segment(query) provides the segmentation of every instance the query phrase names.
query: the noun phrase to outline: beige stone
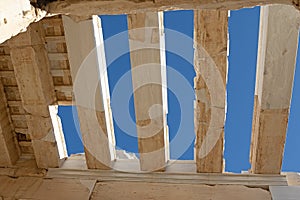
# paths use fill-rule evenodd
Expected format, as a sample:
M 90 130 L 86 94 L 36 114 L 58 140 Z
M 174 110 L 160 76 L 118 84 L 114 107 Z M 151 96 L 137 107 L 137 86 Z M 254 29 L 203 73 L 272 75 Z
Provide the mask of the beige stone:
M 194 12 L 194 37 L 195 55 L 194 66 L 196 73 L 194 83 L 196 98 L 194 105 L 194 120 L 196 137 L 195 152 L 196 163 L 198 172 L 213 173 L 221 173 L 223 169 L 224 129 L 226 109 L 226 93 L 227 71 L 227 55 L 228 15 L 227 11 L 218 11 L 198 10 Z
M 232 10 L 239 9 L 245 7 L 252 7 L 257 5 L 276 4 L 282 4 L 293 5 L 298 8 L 299 4 L 297 0 L 253 0 L 249 1 L 241 0 L 224 0 L 220 1 L 212 0 L 201 1 L 179 0 L 160 0 L 156 1 L 148 0 L 145 1 L 139 0 L 134 1 L 130 0 L 113 0 L 108 3 L 105 1 L 93 0 L 86 2 L 87 1 L 69 0 L 63 1 L 57 1 L 53 2 L 48 5 L 48 12 L 53 13 L 68 13 L 74 16 L 86 16 L 102 14 L 116 14 L 146 12 L 153 11 L 174 10 L 189 9 L 187 10 L 202 9 L 215 9 Z
M 164 138 L 167 138 L 166 123 L 167 106 L 163 96 L 166 94 L 166 82 L 164 82 L 164 78 L 166 75 L 166 70 L 165 55 L 160 52 L 165 50 L 163 49 L 164 44 L 163 23 L 162 13 L 150 12 L 142 13 L 128 15 L 128 22 L 130 54 L 131 67 L 134 96 L 135 111 L 138 140 L 138 145 L 140 156 L 140 166 L 142 171 L 152 171 L 164 169 L 165 166 L 168 159 L 168 141 Z
M 12 178 L 5 176 L 0 176 L 0 194 L 3 198 L 22 199 L 50 199 L 48 200 L 57 199 L 69 199 L 88 200 L 94 187 L 96 181 L 94 180 L 67 179 L 46 179 L 34 177 L 26 177 Z
M 243 186 L 239 186 L 231 185 L 233 186 L 219 185 L 214 186 L 204 185 L 193 185 L 183 184 L 179 185 L 173 184 L 145 183 L 123 182 L 114 182 L 108 183 L 97 183 L 93 192 L 91 199 L 93 200 L 104 199 L 102 200 L 113 199 L 117 199 L 130 200 L 134 199 L 155 200 L 165 199 L 166 200 L 181 199 L 200 200 L 225 200 L 229 199 L 250 200 L 254 199 L 261 200 L 272 200 L 270 192 L 259 188 L 250 188 Z
M 252 173 L 269 174 L 279 174 L 281 170 L 289 113 L 296 61 L 296 57 L 298 44 L 298 35 L 300 15 L 297 10 L 290 6 L 283 6 L 277 5 L 275 6 L 266 6 L 261 8 L 260 29 L 257 68 L 255 96 L 255 101 L 253 119 L 251 150 L 250 161 L 252 166 L 251 169 Z
M 0 82 L 0 135 L 0 166 L 2 167 L 6 167 L 14 165 L 18 159 L 20 155 L 20 150 L 16 139 L 9 119 L 9 115 L 7 107 L 7 102 L 2 84 Z
M 112 119 L 109 102 L 110 102 L 106 68 L 104 49 L 104 46 L 96 46 L 96 42 L 103 43 L 103 39 L 100 19 L 96 16 L 92 19 L 77 23 L 72 20 L 71 18 L 64 16 L 63 21 L 66 36 L 66 40 L 71 69 L 71 75 L 73 80 L 74 88 L 75 101 L 77 108 L 83 142 L 84 146 L 87 165 L 89 169 L 110 169 L 111 165 L 111 161 L 115 159 L 114 140 L 114 135 L 112 123 Z
M 17 83 L 23 107 L 26 113 L 26 119 L 28 127 L 28 131 L 31 137 L 36 161 L 39 168 L 58 167 L 59 165 L 59 158 L 57 146 L 54 135 L 53 128 L 48 107 L 50 105 L 56 103 L 56 100 L 52 78 L 50 73 L 49 62 L 44 41 L 44 33 L 40 23 L 30 25 L 26 33 L 22 33 L 12 39 L 8 42 L 10 47 L 10 53 Z

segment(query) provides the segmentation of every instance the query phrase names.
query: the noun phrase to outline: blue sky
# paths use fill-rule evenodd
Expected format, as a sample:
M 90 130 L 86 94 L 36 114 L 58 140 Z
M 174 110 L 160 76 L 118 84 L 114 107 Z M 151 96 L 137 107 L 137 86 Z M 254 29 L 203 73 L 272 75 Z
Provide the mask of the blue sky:
M 257 49 L 259 25 L 259 7 L 232 11 L 229 20 L 229 27 L 230 47 L 228 80 L 227 89 L 228 93 L 227 112 L 225 128 L 225 151 L 224 156 L 226 160 L 226 171 L 239 173 L 250 168 L 249 159 L 254 93 Z M 171 36 L 171 32 L 166 31 L 167 85 L 180 88 L 183 84 L 172 75 L 175 70 L 180 73 L 191 87 L 193 87 L 193 79 L 195 75 L 193 65 L 181 57 L 169 51 L 172 45 L 180 43 L 180 48 L 187 49 L 187 56 L 193 58 L 193 11 L 175 11 L 164 13 L 164 25 L 166 30 L 169 29 L 180 32 L 192 39 L 189 42 L 181 43 Z M 179 158 L 183 160 L 192 160 L 194 157 L 193 146 L 194 142 L 193 113 L 193 103 L 194 99 L 193 95 L 186 94 L 185 99 L 185 110 L 181 110 L 181 106 L 180 98 L 173 93 L 172 89 L 168 89 L 168 103 L 169 109 L 168 118 L 168 122 L 170 138 L 170 148 L 171 160 L 179 157 L 176 152 L 179 148 L 187 149 Z M 295 83 L 289 123 L 288 128 L 287 141 L 283 163 L 283 171 L 296 171 L 300 172 L 300 145 L 298 145 L 300 140 L 300 123 L 296 120 L 300 118 L 300 70 L 298 66 L 295 77 Z M 68 154 L 83 152 L 82 144 L 74 126 L 74 121 L 72 118 L 72 107 L 60 107 L 59 108 L 59 115 L 61 116 L 66 139 Z M 130 60 L 129 53 L 121 56 L 108 66 L 108 75 L 111 95 L 119 79 L 130 70 Z M 117 16 L 101 16 L 102 22 L 104 39 L 106 40 L 121 32 L 127 31 L 127 20 L 126 15 L 119 15 Z M 118 148 L 131 152 L 138 153 L 136 133 L 135 126 L 130 134 L 126 134 L 123 128 L 114 123 L 115 134 Z M 106 56 L 108 59 L 117 47 L 121 45 L 129 51 L 128 40 L 125 36 L 122 40 L 105 46 Z M 185 134 L 189 136 L 190 142 L 183 147 L 179 144 L 171 141 L 175 138 L 176 134 Z M 130 110 L 131 118 L 135 121 L 133 98 L 131 98 L 129 104 L 122 102 L 122 99 L 114 100 L 115 103 L 123 103 L 126 108 Z M 179 129 L 182 113 L 191 113 L 186 115 L 185 126 Z M 131 80 L 128 81 L 124 87 L 132 91 Z M 112 105 L 113 116 L 118 115 L 118 110 Z M 297 66 L 300 60 L 299 55 L 297 61 Z

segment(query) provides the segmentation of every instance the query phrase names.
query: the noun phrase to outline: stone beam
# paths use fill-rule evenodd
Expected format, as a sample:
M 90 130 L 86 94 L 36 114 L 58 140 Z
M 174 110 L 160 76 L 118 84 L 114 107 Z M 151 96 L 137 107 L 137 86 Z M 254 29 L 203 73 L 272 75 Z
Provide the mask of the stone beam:
M 186 174 L 144 173 L 135 174 L 96 170 L 77 170 L 71 171 L 69 170 L 55 169 L 56 174 L 50 169 L 45 176 L 34 176 L 28 177 L 24 176 L 18 177 L 13 177 L 5 175 L 0 175 L 0 199 L 62 199 L 86 200 L 91 199 L 123 199 L 127 200 L 136 199 L 149 199 L 156 200 L 163 199 L 170 200 L 174 199 L 209 200 L 226 200 L 237 199 L 250 200 L 254 199 L 261 200 L 272 200 L 271 193 L 267 188 L 274 188 L 274 184 L 283 188 L 286 182 L 282 181 L 285 177 L 276 176 L 250 175 L 228 175 L 190 174 Z M 260 187 L 265 184 L 267 187 Z M 297 199 L 296 195 L 293 199 Z
M 93 169 L 109 169 L 111 166 L 111 161 L 115 159 L 114 136 L 110 106 L 109 90 L 107 77 L 105 57 L 101 23 L 100 18 L 94 15 L 92 19 L 83 21 L 78 23 L 74 22 L 70 17 L 63 16 L 63 21 L 70 65 L 73 87 L 80 125 L 80 128 L 84 146 L 86 159 L 88 168 Z
M 29 0 L 21 0 L 23 1 L 15 0 L 12 0 L 8 1 L 1 1 L 0 4 L 0 14 L 1 12 L 0 19 L 0 44 L 21 32 L 27 31 L 26 30 L 30 23 L 38 21 L 46 15 L 46 12 L 34 7 L 31 5 Z
M 292 5 L 299 9 L 299 0 L 254 0 L 250 1 L 240 0 L 227 0 L 219 1 L 213 0 L 201 1 L 179 0 L 175 0 L 171 1 L 167 0 L 161 0 L 157 1 L 149 0 L 143 1 L 139 0 L 135 1 L 129 0 L 112 0 L 114 1 L 99 0 L 81 1 L 75 0 L 53 1 L 47 4 L 42 4 L 47 1 L 38 0 L 36 1 L 25 0 L 21 1 L 14 0 L 6 2 L 2 1 L 0 4 L 0 33 L 1 31 L 0 42 L 1 43 L 15 35 L 26 30 L 30 23 L 38 21 L 47 15 L 45 11 L 36 7 L 41 7 L 51 14 L 69 14 L 73 16 L 77 16 L 78 20 L 86 18 L 92 15 L 105 14 L 116 14 L 133 13 L 151 11 L 177 10 L 188 9 L 190 10 L 195 9 L 222 9 L 228 10 L 239 9 L 245 7 L 251 7 L 259 5 L 276 4 L 281 4 Z M 38 2 L 32 6 L 29 2 Z
M 220 1 L 212 0 L 199 1 L 181 0 L 155 0 L 157 1 L 149 0 L 111 0 L 113 1 L 99 0 L 82 1 L 74 0 L 65 0 L 63 1 L 54 1 L 50 3 L 46 6 L 48 13 L 62 13 L 69 14 L 75 16 L 88 16 L 102 14 L 117 14 L 145 12 L 154 12 L 168 10 L 179 10 L 186 9 L 190 10 L 199 9 L 209 9 L 230 10 L 239 9 L 245 7 L 251 7 L 259 5 L 276 4 L 282 4 L 293 5 L 299 9 L 299 0 L 253 0 L 249 1 L 241 0 L 224 0 Z
M 128 25 L 129 37 L 130 55 L 132 74 L 132 79 L 134 94 L 134 99 L 139 151 L 140 155 L 140 166 L 141 170 L 146 171 L 160 170 L 164 168 L 168 159 L 168 143 L 166 119 L 167 108 L 166 95 L 166 69 L 164 32 L 163 29 L 163 13 L 149 12 L 145 13 L 141 13 L 128 15 Z
M 245 186 L 237 185 L 199 185 L 188 185 L 184 184 L 179 186 L 175 184 L 152 183 L 148 183 L 142 182 L 143 183 L 127 182 L 106 182 L 102 183 L 97 183 L 90 200 L 113 199 L 131 200 L 134 199 L 145 199 L 158 200 L 162 199 L 167 200 L 179 199 L 200 200 L 229 200 L 233 199 L 248 200 L 256 199 L 257 200 L 270 200 L 272 199 L 271 195 L 269 191 L 258 188 L 249 188 Z
M 46 179 L 39 177 L 21 177 L 15 178 L 7 176 L 0 176 L 0 183 L 1 181 L 0 190 L 0 199 L 43 199 L 45 200 L 60 199 L 85 200 L 89 200 L 93 190 L 96 182 L 95 180 L 71 179 Z
M 252 131 L 251 152 L 250 160 L 252 167 L 250 172 L 261 174 L 279 174 L 281 170 L 289 114 L 294 75 L 298 43 L 298 33 L 300 16 L 297 10 L 290 6 L 285 6 L 278 5 L 274 6 L 265 6 L 261 8 L 260 29 L 257 67 L 255 97 Z
M 6 167 L 14 165 L 18 159 L 20 155 L 20 150 L 17 144 L 17 143 L 14 132 L 12 128 L 11 123 L 9 118 L 7 101 L 2 83 L 0 81 L 0 153 L 1 151 L 0 158 L 0 167 Z
M 194 41 L 195 51 L 194 64 L 196 75 L 194 82 L 195 92 L 196 98 L 194 106 L 194 121 L 196 137 L 195 152 L 197 171 L 204 173 L 221 173 L 223 169 L 224 123 L 225 123 L 226 105 L 226 93 L 227 71 L 227 57 L 228 11 L 198 10 L 194 12 Z
M 131 172 L 120 172 L 112 170 L 84 170 L 76 168 L 70 169 L 53 168 L 47 170 L 46 178 L 52 179 L 57 178 L 65 178 L 72 179 L 81 178 L 87 180 L 94 179 L 98 182 L 123 182 L 152 183 L 156 183 L 173 184 L 182 185 L 186 184 L 193 185 L 201 185 L 199 184 L 208 185 L 243 185 L 251 187 L 263 188 L 267 188 L 270 186 L 288 186 L 287 180 L 285 175 L 265 175 L 243 174 L 217 173 L 206 173 L 184 172 L 175 172 L 169 173 L 153 172 L 149 173 Z M 7 175 L 11 174 L 3 173 L 0 168 L 0 174 Z
M 36 161 L 39 168 L 59 167 L 59 156 L 52 123 L 49 111 L 48 106 L 56 103 L 56 101 L 52 79 L 50 72 L 49 63 L 45 46 L 43 29 L 41 23 L 34 23 L 29 26 L 27 32 L 20 34 L 9 41 L 10 53 L 19 90 L 24 110 L 26 111 L 26 119 L 28 126 L 28 130 L 30 135 Z

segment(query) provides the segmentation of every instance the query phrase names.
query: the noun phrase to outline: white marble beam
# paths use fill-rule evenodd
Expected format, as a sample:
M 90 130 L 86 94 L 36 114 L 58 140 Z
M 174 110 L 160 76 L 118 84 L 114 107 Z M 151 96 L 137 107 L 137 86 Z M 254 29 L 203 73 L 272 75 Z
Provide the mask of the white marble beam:
M 275 5 L 261 7 L 259 44 L 258 53 L 254 109 L 252 131 L 251 152 L 250 161 L 252 166 L 250 172 L 260 174 L 279 174 L 281 170 L 289 114 L 295 69 L 298 44 L 298 35 L 300 16 L 298 12 L 294 7 L 290 6 Z
M 150 171 L 163 170 L 169 157 L 168 136 L 166 121 L 167 108 L 166 93 L 167 95 L 166 84 L 166 69 L 164 32 L 163 27 L 163 12 L 147 12 L 145 13 L 132 14 L 128 15 L 128 26 L 129 36 L 130 56 L 133 88 L 134 92 L 134 101 L 138 141 L 138 145 L 140 156 L 140 168 L 144 171 Z
M 111 161 L 115 159 L 115 147 L 113 125 L 110 107 L 110 100 L 107 75 L 102 31 L 100 17 L 94 15 L 92 19 L 82 21 L 77 23 L 67 16 L 63 16 L 63 21 L 67 46 L 71 72 L 73 83 L 73 89 L 75 97 L 75 103 L 77 108 L 80 127 L 85 153 L 88 168 L 93 169 L 111 169 Z

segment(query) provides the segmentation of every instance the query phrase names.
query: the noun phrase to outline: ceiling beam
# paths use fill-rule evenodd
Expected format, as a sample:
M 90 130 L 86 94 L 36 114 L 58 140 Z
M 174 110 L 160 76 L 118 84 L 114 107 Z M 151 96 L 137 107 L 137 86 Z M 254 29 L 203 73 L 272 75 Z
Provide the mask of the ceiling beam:
M 102 31 L 100 18 L 94 15 L 92 19 L 87 20 L 77 23 L 67 16 L 63 16 L 63 21 L 70 65 L 72 79 L 73 81 L 73 89 L 75 97 L 75 103 L 77 107 L 80 129 L 84 146 L 86 159 L 88 168 L 93 169 L 110 169 L 111 165 L 111 161 L 115 159 L 115 147 L 112 117 L 110 109 L 110 100 L 108 84 Z
M 121 0 L 114 0 L 107 2 L 107 0 L 91 0 L 87 1 L 69 0 L 65 0 L 63 1 L 53 1 L 43 6 L 41 2 L 50 2 L 48 1 L 38 1 L 40 7 L 47 10 L 48 13 L 55 14 L 69 14 L 73 16 L 80 16 L 76 18 L 79 20 L 87 19 L 90 15 L 111 14 L 116 14 L 133 13 L 150 11 L 179 10 L 186 9 L 184 10 L 203 9 L 213 9 L 234 10 L 246 7 L 251 7 L 259 5 L 276 4 L 280 4 L 293 5 L 299 9 L 299 0 L 254 0 L 250 1 L 240 0 L 225 0 L 221 1 L 211 0 L 201 1 L 179 0 L 161 0 L 155 1 L 151 0 L 143 1 Z M 14 0 L 7 2 L 0 2 L 0 13 L 2 14 L 0 18 L 1 23 L 0 26 L 0 43 L 1 43 L 15 35 L 26 30 L 30 23 L 37 22 L 48 14 L 44 10 L 37 8 L 38 5 L 33 3 L 34 7 L 30 4 L 35 1 L 25 0 L 21 2 Z
M 155 0 L 157 1 L 149 0 L 135 0 L 137 1 L 129 0 L 115 0 L 109 1 L 109 3 L 105 0 L 92 0 L 88 1 L 68 0 L 63 1 L 56 1 L 52 2 L 47 5 L 47 9 L 49 13 L 66 13 L 70 14 L 74 16 L 87 16 L 103 14 L 116 14 L 149 12 L 153 12 L 169 10 L 180 10 L 184 9 L 188 10 L 201 9 L 209 9 L 230 10 L 241 9 L 239 8 L 258 6 L 256 5 L 278 4 L 282 4 L 293 5 L 299 9 L 299 1 L 295 0 L 253 0 L 249 1 L 241 0 L 224 0 L 220 1 L 212 0 L 199 1 L 183 0 Z
M 27 32 L 19 34 L 19 35 L 9 40 L 10 53 L 19 90 L 24 110 L 26 111 L 26 119 L 28 126 L 28 130 L 30 135 L 36 161 L 39 168 L 59 167 L 59 156 L 52 123 L 49 111 L 48 106 L 56 103 L 56 101 L 52 79 L 50 72 L 49 61 L 46 53 L 42 24 L 38 23 L 34 23 L 29 26 Z
M 140 156 L 140 166 L 141 170 L 146 171 L 162 170 L 164 168 L 169 157 L 169 152 L 166 119 L 167 109 L 166 92 L 166 69 L 164 32 L 163 27 L 163 12 L 146 12 L 148 13 L 128 14 L 128 26 L 132 79 L 134 95 L 134 101 L 138 141 L 138 145 Z
M 281 170 L 288 121 L 295 68 L 298 43 L 298 33 L 300 16 L 297 10 L 290 6 L 273 5 L 275 6 L 265 6 L 261 8 L 259 43 L 257 65 L 255 96 L 252 132 L 251 151 L 250 160 L 252 167 L 250 172 L 260 174 L 279 174 Z
M 110 170 L 89 170 L 67 169 L 55 168 L 57 169 L 49 169 L 46 175 L 46 178 L 59 178 L 63 179 L 66 178 L 70 178 L 95 179 L 99 182 L 120 182 L 124 181 L 133 182 L 154 183 L 177 184 L 192 184 L 199 185 L 203 184 L 210 185 L 243 185 L 262 188 L 269 188 L 265 186 L 288 186 L 286 176 L 282 175 L 264 175 L 242 174 L 224 173 L 220 174 L 214 173 L 192 173 L 190 172 L 186 173 L 182 172 L 176 173 L 162 173 L 158 172 L 148 173 L 141 173 L 127 172 L 127 173 Z
M 195 92 L 196 98 L 194 106 L 194 121 L 196 137 L 195 148 L 195 153 L 197 168 L 197 172 L 206 173 L 221 173 L 223 170 L 224 128 L 226 109 L 226 93 L 227 71 L 227 59 L 228 11 L 198 10 L 194 12 L 194 43 L 195 49 L 194 64 L 196 75 L 194 82 Z

